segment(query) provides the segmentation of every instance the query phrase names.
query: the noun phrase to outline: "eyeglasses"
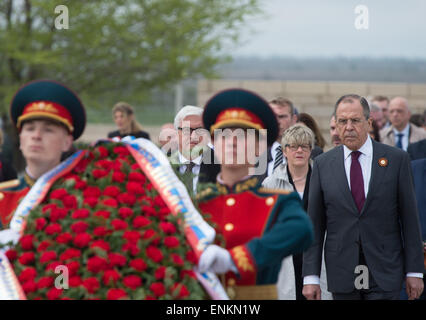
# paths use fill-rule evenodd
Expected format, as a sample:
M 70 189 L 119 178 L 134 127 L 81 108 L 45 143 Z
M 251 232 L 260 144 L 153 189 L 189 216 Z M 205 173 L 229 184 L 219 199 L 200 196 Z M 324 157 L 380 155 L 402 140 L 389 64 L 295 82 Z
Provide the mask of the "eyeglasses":
M 203 127 L 192 128 L 188 127 L 182 128 L 183 127 L 178 127 L 178 130 L 182 131 L 183 134 L 187 134 L 192 135 L 193 132 L 199 130 L 203 129 Z M 200 134 L 202 133 L 200 132 L 199 132 Z
M 362 119 L 358 118 L 350 119 L 344 119 L 341 118 L 337 119 L 337 125 L 341 127 L 346 126 L 350 120 L 351 124 L 352 122 L 352 125 L 357 126 L 361 124 L 362 123 Z
M 292 151 L 297 151 L 299 148 L 300 146 L 303 151 L 307 152 L 311 150 L 311 146 L 306 144 L 301 145 L 291 144 L 292 145 L 288 144 L 284 146 L 287 147 Z

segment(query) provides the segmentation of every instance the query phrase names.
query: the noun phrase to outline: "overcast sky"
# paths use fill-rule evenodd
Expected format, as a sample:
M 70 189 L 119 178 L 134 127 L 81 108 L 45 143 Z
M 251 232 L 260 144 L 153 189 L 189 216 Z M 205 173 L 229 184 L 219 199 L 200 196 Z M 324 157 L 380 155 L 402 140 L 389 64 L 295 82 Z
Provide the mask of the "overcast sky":
M 236 56 L 256 56 L 265 57 L 272 56 L 323 57 L 334 56 L 357 57 L 385 57 L 426 58 L 426 0 L 323 0 L 262 0 L 266 16 L 264 19 L 250 19 L 250 29 L 244 32 L 242 38 L 245 43 L 232 52 Z M 368 8 L 369 20 L 369 29 L 357 30 L 355 26 L 355 20 L 361 15 L 354 12 L 357 5 L 364 5 Z

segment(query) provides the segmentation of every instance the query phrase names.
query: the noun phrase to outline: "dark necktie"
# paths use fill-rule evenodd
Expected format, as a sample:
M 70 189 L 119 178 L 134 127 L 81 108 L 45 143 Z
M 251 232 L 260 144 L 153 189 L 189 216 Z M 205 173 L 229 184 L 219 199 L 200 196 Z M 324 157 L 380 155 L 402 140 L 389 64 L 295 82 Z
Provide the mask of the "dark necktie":
M 397 148 L 403 149 L 402 142 L 402 138 L 404 135 L 403 133 L 399 133 L 397 134 L 398 138 L 396 145 Z
M 361 212 L 363 206 L 365 201 L 364 184 L 361 166 L 358 159 L 362 152 L 356 151 L 351 152 L 351 157 L 350 178 L 351 192 L 354 200 L 359 212 Z
M 185 174 L 188 178 L 188 191 L 193 192 L 193 178 L 192 170 L 195 165 L 195 163 L 191 162 L 187 164 L 186 165 Z
M 272 172 L 274 172 L 277 167 L 279 167 L 279 165 L 283 163 L 283 154 L 281 145 L 277 147 L 273 170 Z

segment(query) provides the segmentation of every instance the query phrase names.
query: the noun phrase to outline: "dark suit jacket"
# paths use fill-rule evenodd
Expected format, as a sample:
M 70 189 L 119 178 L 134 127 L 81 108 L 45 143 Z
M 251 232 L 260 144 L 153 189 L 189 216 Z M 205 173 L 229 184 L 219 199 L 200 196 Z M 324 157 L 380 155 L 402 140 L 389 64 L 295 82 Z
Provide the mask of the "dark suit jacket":
M 423 241 L 426 241 L 426 158 L 417 160 L 411 162 L 413 173 L 415 190 L 418 209 Z
M 136 137 L 134 138 L 144 138 L 150 140 L 150 137 L 148 133 L 144 131 L 138 131 L 140 132 L 133 133 L 129 135 Z M 130 134 L 122 135 L 121 135 L 119 131 L 117 130 L 118 131 L 113 131 L 109 133 L 108 134 L 108 138 L 111 138 L 118 137 L 122 138 Z
M 409 153 L 411 160 L 414 160 L 426 158 L 426 139 L 425 139 L 409 145 L 407 149 L 408 154 Z
M 303 259 L 303 276 L 320 274 L 323 241 L 326 231 L 327 235 L 324 249 L 329 291 L 335 293 L 345 293 L 354 291 L 355 269 L 359 262 L 359 253 L 361 245 L 365 257 L 368 269 L 380 288 L 385 291 L 399 291 L 407 272 L 423 273 L 423 250 L 417 209 L 408 154 L 401 150 L 373 141 L 373 156 L 369 189 L 363 209 L 360 214 L 350 191 L 345 172 L 343 146 L 337 147 L 315 158 L 310 184 L 308 213 L 313 222 L 315 238 L 313 246 L 305 252 Z M 381 167 L 378 161 L 382 158 L 387 159 L 387 165 Z

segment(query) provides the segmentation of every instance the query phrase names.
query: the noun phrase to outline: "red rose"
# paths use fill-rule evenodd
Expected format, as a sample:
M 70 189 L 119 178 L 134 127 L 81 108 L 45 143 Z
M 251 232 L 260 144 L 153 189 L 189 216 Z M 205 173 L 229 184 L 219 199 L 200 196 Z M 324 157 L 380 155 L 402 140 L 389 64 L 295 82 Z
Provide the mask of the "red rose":
M 95 166 L 98 167 L 108 170 L 110 170 L 113 166 L 113 161 L 108 160 L 104 159 L 100 160 L 99 159 L 96 163 L 95 161 Z
M 30 234 L 31 235 L 26 235 L 22 236 L 20 240 L 19 241 L 23 250 L 27 250 L 25 251 L 31 250 L 35 247 L 33 245 L 34 239 L 34 235 Z
M 123 278 L 123 284 L 127 287 L 133 290 L 134 290 L 141 286 L 142 284 L 142 279 L 139 277 L 135 275 L 130 275 Z
M 13 250 L 14 249 L 10 249 L 6 251 L 5 254 L 10 262 L 12 262 L 17 259 L 18 255 L 17 251 Z
M 92 171 L 92 174 L 95 179 L 99 179 L 104 177 L 108 175 L 109 172 L 106 170 L 96 169 Z
M 176 237 L 172 236 L 167 236 L 166 238 L 165 236 L 164 242 L 165 246 L 169 248 L 175 248 L 179 246 L 179 241 Z
M 48 235 L 52 235 L 57 233 L 58 234 L 62 232 L 62 228 L 60 224 L 55 223 L 48 225 L 45 229 L 45 233 Z
M 111 222 L 112 227 L 117 231 L 118 230 L 124 230 L 128 228 L 128 223 L 120 219 L 113 219 Z
M 89 225 L 85 222 L 83 221 L 79 221 L 74 223 L 71 225 L 71 230 L 75 233 L 84 233 L 87 229 Z
M 120 154 L 119 155 L 124 157 L 125 156 L 130 155 L 130 153 L 128 149 L 126 148 L 128 147 L 122 146 L 117 146 L 113 148 L 113 152 L 116 154 Z
M 138 216 L 133 220 L 133 224 L 132 224 L 135 229 L 144 227 L 152 223 L 151 222 L 151 221 L 145 217 L 143 216 Z
M 50 270 L 55 271 L 58 266 L 62 265 L 62 263 L 57 261 L 53 262 L 47 265 L 46 269 L 44 270 L 48 271 Z
M 131 255 L 135 256 L 139 254 L 140 250 L 136 243 L 127 243 L 122 246 L 122 251 L 126 252 L 129 251 L 130 251 Z
M 185 257 L 186 259 L 187 260 L 193 264 L 197 264 L 198 262 L 198 260 L 195 254 L 192 250 L 191 250 L 187 252 Z
M 73 237 L 72 236 L 69 232 L 64 232 L 56 237 L 55 241 L 62 244 L 66 244 L 71 241 Z
M 195 279 L 197 278 L 193 270 L 182 270 L 180 274 L 180 278 L 183 279 L 184 279 L 185 276 L 191 277 L 191 278 Z
M 25 252 L 18 258 L 19 262 L 23 265 L 28 265 L 35 261 L 35 256 L 34 252 Z
M 126 184 L 126 190 L 129 194 L 136 195 L 145 194 L 143 186 L 138 182 L 135 182 L 131 181 Z
M 57 255 L 55 251 L 47 251 L 43 253 L 40 258 L 40 263 L 46 263 L 57 259 Z
M 45 213 L 50 210 L 56 209 L 57 207 L 57 205 L 53 203 L 51 204 L 47 204 L 43 206 L 42 211 L 44 213 Z
M 77 173 L 83 173 L 86 169 L 87 166 L 90 161 L 89 157 L 84 159 L 80 160 L 76 166 L 74 167 L 73 171 L 75 171 Z
M 87 182 L 83 180 L 78 180 L 75 185 L 74 188 L 78 190 L 82 190 L 86 188 L 87 184 Z
M 147 269 L 147 265 L 143 259 L 139 258 L 133 260 L 131 260 L 130 265 L 130 266 L 137 271 L 143 272 L 144 271 Z
M 114 285 L 121 277 L 121 275 L 115 270 L 106 270 L 103 275 L 102 280 L 105 286 L 112 285 Z
M 78 209 L 73 212 L 71 216 L 73 220 L 74 219 L 84 219 L 88 217 L 89 217 L 90 213 L 91 212 L 87 209 Z
M 131 172 L 128 177 L 129 181 L 136 182 L 137 182 L 141 185 L 143 185 L 145 183 L 146 179 L 144 175 L 142 173 L 138 172 Z M 133 165 L 132 164 L 132 169 L 139 169 L 140 169 L 138 164 L 135 164 Z M 134 165 L 136 166 L 136 168 L 134 168 Z
M 153 246 L 148 246 L 146 250 L 146 254 L 149 258 L 155 262 L 159 263 L 163 258 L 163 254 L 162 254 L 161 250 Z
M 141 211 L 142 209 L 142 213 L 146 216 L 156 216 L 156 211 L 153 207 L 149 206 L 142 206 Z
M 51 288 L 47 293 L 47 299 L 50 300 L 57 300 L 62 295 L 63 289 Z
M 132 194 L 128 193 L 121 193 L 117 198 L 120 203 L 125 205 L 132 206 L 134 205 L 136 201 L 136 197 Z
M 114 266 L 118 266 L 122 267 L 125 266 L 127 261 L 126 257 L 118 253 L 109 253 L 108 256 L 110 263 L 114 268 Z
M 101 217 L 107 219 L 109 219 L 111 213 L 109 211 L 103 210 L 99 210 L 94 213 L 94 216 Z
M 127 298 L 127 294 L 124 290 L 120 289 L 109 289 L 107 293 L 107 299 L 110 300 L 117 300 Z
M 54 281 L 53 277 L 41 277 L 37 282 L 37 287 L 39 290 L 42 289 L 50 287 L 53 285 Z
M 61 200 L 64 196 L 68 195 L 68 193 L 66 189 L 62 188 L 54 190 L 53 190 L 50 195 L 50 199 L 56 199 Z
M 87 246 L 91 240 L 91 235 L 87 233 L 78 233 L 74 238 L 73 243 L 76 247 L 81 248 L 83 248 Z
M 172 285 L 171 289 L 173 296 L 177 296 L 177 298 L 185 298 L 189 296 L 190 294 L 188 290 L 185 285 L 178 283 L 176 283 Z
M 104 195 L 106 196 L 113 197 L 113 198 L 118 196 L 121 192 L 121 190 L 116 186 L 107 186 L 103 192 Z
M 87 197 L 86 199 L 85 197 L 83 203 L 88 205 L 89 207 L 93 208 L 97 205 L 98 201 L 99 200 L 95 197 Z
M 108 207 L 116 208 L 118 207 L 118 203 L 117 200 L 113 199 L 114 198 L 111 198 L 103 200 L 102 204 Z
M 87 262 L 87 269 L 93 273 L 98 273 L 98 272 L 106 269 L 108 264 L 106 260 L 103 258 L 96 256 L 89 258 Z
M 102 146 L 98 146 L 100 147 L 97 147 L 97 150 L 99 154 L 99 158 L 105 158 L 109 156 L 109 154 L 108 149 Z
M 171 256 L 173 263 L 179 266 L 182 266 L 184 263 L 184 261 L 178 254 L 172 253 Z
M 108 230 L 104 227 L 100 226 L 101 227 L 97 227 L 93 230 L 93 234 L 98 237 L 102 237 L 108 234 Z
M 75 258 L 79 258 L 81 255 L 81 251 L 77 249 L 71 248 L 70 248 L 66 250 L 60 255 L 60 260 L 63 261 L 64 261 Z
M 112 176 L 112 181 L 114 182 L 121 183 L 125 180 L 126 176 L 123 172 L 119 171 L 114 171 L 113 175 Z
M 87 187 L 83 192 L 83 197 L 86 198 L 96 198 L 100 197 L 102 193 L 99 187 L 95 186 L 87 186 Z
M 76 275 L 80 268 L 80 263 L 77 261 L 71 261 L 65 265 L 68 269 L 70 277 Z
M 146 240 L 151 238 L 155 236 L 156 234 L 156 232 L 152 229 L 148 229 L 144 232 L 143 237 L 143 239 Z
M 169 222 L 160 222 L 159 225 L 160 229 L 165 233 L 168 234 L 172 234 L 176 233 L 176 229 L 175 225 Z
M 160 208 L 158 214 L 161 219 L 165 219 L 171 212 L 169 208 L 167 207 L 162 207 L 164 208 Z
M 44 241 L 40 242 L 37 248 L 37 252 L 41 252 L 46 250 L 52 243 L 51 242 L 47 240 L 42 240 Z
M 64 206 L 69 209 L 73 209 L 77 208 L 78 203 L 77 202 L 77 198 L 73 195 L 68 195 L 64 197 L 62 201 L 63 201 Z
M 160 195 L 158 195 L 154 197 L 154 205 L 155 205 L 161 208 L 164 207 L 166 207 L 166 204 Z
M 155 296 L 159 297 L 163 296 L 166 292 L 165 289 L 164 284 L 159 282 L 155 282 L 150 285 L 150 289 L 154 294 Z
M 122 171 L 122 163 L 120 159 L 118 159 L 114 161 L 112 167 L 113 170 L 118 172 Z
M 43 229 L 47 223 L 46 219 L 44 218 L 37 218 L 35 221 L 36 226 L 36 230 L 38 231 L 43 230 Z
M 80 277 L 78 276 L 71 276 L 69 279 L 69 287 L 73 288 L 78 287 L 82 284 L 82 281 Z
M 125 239 L 129 242 L 137 242 L 140 238 L 141 236 L 139 232 L 137 231 L 128 231 L 128 230 L 124 232 L 123 237 Z
M 133 210 L 127 207 L 123 207 L 121 208 L 120 208 L 118 212 L 121 218 L 124 219 L 125 219 L 133 215 Z
M 93 277 L 91 277 L 82 281 L 82 284 L 90 294 L 96 293 L 99 288 L 100 288 L 100 284 L 97 278 Z
M 61 208 L 54 208 L 51 210 L 50 217 L 51 222 L 55 222 L 58 220 L 65 218 L 67 215 L 67 209 Z
M 28 281 L 30 280 L 34 280 L 37 275 L 37 272 L 35 268 L 31 267 L 27 267 L 21 272 L 18 278 L 19 280 L 19 282 L 23 283 Z
M 110 252 L 110 247 L 109 243 L 103 240 L 97 240 L 93 242 L 92 243 L 90 246 L 92 248 L 97 247 L 102 249 L 108 252 L 109 250 Z
M 166 271 L 166 267 L 165 266 L 161 266 L 156 269 L 154 274 L 156 279 L 159 280 L 164 279 Z
M 28 281 L 22 284 L 22 288 L 26 294 L 33 292 L 35 292 L 37 290 L 37 286 L 33 279 Z

